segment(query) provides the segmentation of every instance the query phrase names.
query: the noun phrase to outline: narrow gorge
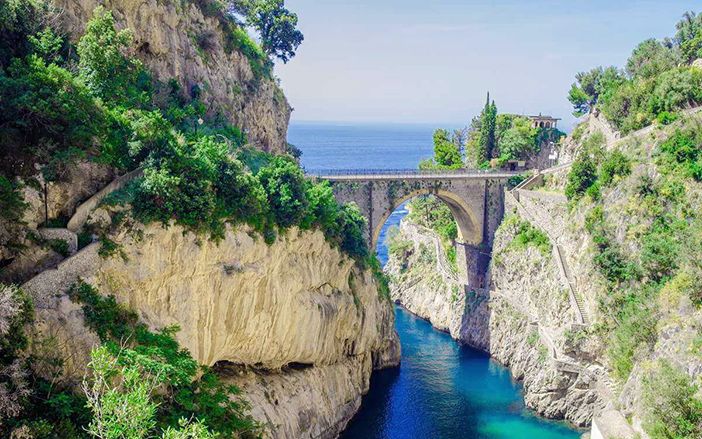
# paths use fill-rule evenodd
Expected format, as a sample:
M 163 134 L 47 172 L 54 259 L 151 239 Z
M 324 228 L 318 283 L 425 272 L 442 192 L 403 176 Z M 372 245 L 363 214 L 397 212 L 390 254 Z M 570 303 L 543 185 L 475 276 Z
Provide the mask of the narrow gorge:
M 686 13 L 670 38 L 645 40 L 636 47 L 624 67 L 598 67 L 578 74 L 566 98 L 578 121 L 571 132 L 559 116 L 499 113 L 493 93 L 465 128 L 437 129 L 416 125 L 330 122 L 334 98 L 361 121 L 395 103 L 393 87 L 374 84 L 399 75 L 357 63 L 353 81 L 334 83 L 343 63 L 357 58 L 351 47 L 365 38 L 348 37 L 348 53 L 313 55 L 323 45 L 312 46 L 303 69 L 285 71 L 284 77 L 315 83 L 300 106 L 324 108 L 324 123 L 290 123 L 293 112 L 277 73 L 295 57 L 305 38 L 297 15 L 280 0 L 0 0 L 0 438 L 29 439 L 399 438 L 702 439 L 702 14 Z M 390 58 L 390 31 L 373 63 Z M 360 107 L 352 99 L 363 90 L 374 95 Z M 317 40 L 339 38 L 308 25 Z M 465 28 L 444 23 L 436 34 Z M 333 21 L 310 13 L 310 21 Z

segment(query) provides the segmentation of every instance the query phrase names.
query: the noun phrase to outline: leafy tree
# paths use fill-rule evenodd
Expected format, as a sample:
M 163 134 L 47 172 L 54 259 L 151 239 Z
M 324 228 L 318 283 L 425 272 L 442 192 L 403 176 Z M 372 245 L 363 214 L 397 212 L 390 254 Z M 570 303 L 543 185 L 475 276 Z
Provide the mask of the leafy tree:
M 537 152 L 540 145 L 537 140 L 539 129 L 532 127 L 531 121 L 526 118 L 520 117 L 513 117 L 511 121 L 512 125 L 500 134 L 498 142 L 499 157 L 501 164 L 510 160 L 521 159 L 530 154 Z
M 270 56 L 274 56 L 286 63 L 295 56 L 295 52 L 304 39 L 303 34 L 297 28 L 298 16 L 284 7 L 284 0 L 246 0 L 235 2 L 234 7 L 245 15 L 247 24 L 259 32 L 263 49 Z
M 681 172 L 685 177 L 689 177 L 702 182 L 702 150 L 699 148 L 701 139 L 698 133 L 678 130 L 669 138 L 660 145 L 657 152 L 657 164 L 663 172 L 668 173 Z
M 303 221 L 303 228 L 308 228 L 315 225 L 325 230 L 331 231 L 338 227 L 339 207 L 334 195 L 330 184 L 326 181 L 309 183 L 306 192 L 306 196 L 309 202 L 309 205 L 306 218 Z
M 572 84 L 568 97 L 575 110 L 574 115 L 581 116 L 590 112 L 599 101 L 601 96 L 611 93 L 620 84 L 624 81 L 623 76 L 616 67 L 598 67 L 589 71 L 576 73 L 576 82 Z
M 223 226 L 220 220 L 214 183 L 218 178 L 219 165 L 227 160 L 227 145 L 216 141 L 213 137 L 202 137 L 193 142 L 172 142 L 161 155 L 154 154 L 147 160 L 144 171 L 144 177 L 137 188 L 133 207 L 136 217 L 146 223 L 157 221 L 167 224 L 172 218 L 178 224 L 197 233 L 209 232 L 213 238 L 222 238 Z
M 85 33 L 77 45 L 77 52 L 79 56 L 78 70 L 81 78 L 92 93 L 106 101 L 118 103 L 146 103 L 149 99 L 146 75 L 141 63 L 135 58 L 124 55 L 132 43 L 132 32 L 126 29 L 117 32 L 112 13 L 99 5 L 94 11 L 93 17 L 87 24 Z
M 608 186 L 614 182 L 615 178 L 622 178 L 628 176 L 631 172 L 631 160 L 619 150 L 614 150 L 609 153 L 600 166 L 599 177 L 599 182 L 603 187 Z
M 33 52 L 49 63 L 55 62 L 60 64 L 61 60 L 60 52 L 64 43 L 63 38 L 57 35 L 49 28 L 46 28 L 34 35 L 29 35 L 28 40 L 32 47 Z
M 245 170 L 242 164 L 237 160 L 223 160 L 218 165 L 218 175 L 214 185 L 221 214 L 233 222 L 249 223 L 259 230 L 263 227 L 262 219 L 266 216 L 267 206 L 266 192 L 257 178 Z
M 438 166 L 438 167 L 448 169 L 458 169 L 462 167 L 463 163 L 459 149 L 455 142 L 451 138 L 450 133 L 444 129 L 436 129 L 433 135 L 434 149 L 434 160 Z
M 668 41 L 662 42 L 655 39 L 648 39 L 639 44 L 634 50 L 627 62 L 626 70 L 630 77 L 645 79 L 653 78 L 668 70 L 677 67 L 679 60 L 679 53 L 672 47 L 672 42 Z
M 650 100 L 649 107 L 654 115 L 664 111 L 673 111 L 682 108 L 686 105 L 694 105 L 702 103 L 702 70 L 696 68 L 685 67 L 681 68 L 676 68 L 663 73 L 657 78 L 655 87 Z
M 699 58 L 702 58 L 702 14 L 696 14 L 693 12 L 686 12 L 683 16 L 682 20 L 676 24 L 677 34 L 676 32 L 675 41 L 679 46 L 682 54 L 683 60 L 689 63 Z
M 357 205 L 350 203 L 342 206 L 339 215 L 339 224 L 341 239 L 340 248 L 348 254 L 365 264 L 368 259 L 374 260 L 376 258 L 370 255 L 367 243 L 365 237 L 365 232 L 367 221 L 362 215 Z
M 29 38 L 46 28 L 52 14 L 51 8 L 48 1 L 40 0 L 12 0 L 0 2 L 0 70 L 9 65 L 12 59 L 25 57 L 33 51 L 33 45 Z
M 0 219 L 10 222 L 18 223 L 22 221 L 23 214 L 28 205 L 24 200 L 19 190 L 18 184 L 14 183 L 4 176 L 0 174 Z
M 565 195 L 570 199 L 578 198 L 584 194 L 597 180 L 597 168 L 595 163 L 589 154 L 581 154 L 573 164 L 569 173 L 565 189 Z
M 119 410 L 132 410 L 127 405 L 131 402 L 138 402 L 144 411 L 149 410 L 152 403 L 157 404 L 155 418 L 143 419 L 135 425 L 118 417 L 110 417 L 99 422 L 108 422 L 114 424 L 116 429 L 124 428 L 122 422 L 135 427 L 144 425 L 146 421 L 160 429 L 174 428 L 180 424 L 182 419 L 198 419 L 211 431 L 227 437 L 248 437 L 247 433 L 256 433 L 258 426 L 247 413 L 248 405 L 239 398 L 240 390 L 224 383 L 208 367 L 200 367 L 187 350 L 181 347 L 174 337 L 178 327 L 169 327 L 155 333 L 139 322 L 136 314 L 116 302 L 113 296 L 104 297 L 91 285 L 80 283 L 73 286 L 70 293 L 71 298 L 81 303 L 88 326 L 98 334 L 103 344 L 102 360 L 117 365 L 108 369 L 119 375 L 113 375 L 114 381 L 100 374 L 97 388 L 93 388 L 94 380 L 87 381 L 84 387 L 93 407 L 99 408 L 112 401 L 121 401 L 125 403 Z M 124 382 L 124 372 L 129 372 L 139 376 L 139 381 L 150 385 L 145 388 L 136 386 L 127 387 L 115 385 Z M 147 391 L 155 384 L 159 387 L 157 392 Z
M 82 387 L 87 399 L 87 404 L 93 413 L 93 418 L 88 427 L 89 434 L 101 439 L 142 439 L 152 437 L 157 425 L 156 414 L 158 405 L 154 398 L 157 389 L 160 385 L 168 382 L 168 369 L 173 366 L 132 349 L 124 348 L 115 356 L 106 345 L 92 349 L 89 368 L 92 373 L 91 378 L 84 380 Z M 216 437 L 199 421 L 191 423 L 181 418 L 178 428 L 170 426 L 162 433 L 162 439 L 178 439 L 193 438 L 204 439 Z
M 59 158 L 67 162 L 69 157 L 88 151 L 97 154 L 97 150 L 93 148 L 95 137 L 103 136 L 105 127 L 105 113 L 86 88 L 67 70 L 54 64 L 48 64 L 37 56 L 31 55 L 24 59 L 16 59 L 4 73 L 0 70 L 0 102 L 2 106 L 0 113 L 0 158 L 0 169 L 7 175 L 32 176 L 36 171 L 33 167 L 35 163 L 46 163 L 62 154 L 67 154 Z

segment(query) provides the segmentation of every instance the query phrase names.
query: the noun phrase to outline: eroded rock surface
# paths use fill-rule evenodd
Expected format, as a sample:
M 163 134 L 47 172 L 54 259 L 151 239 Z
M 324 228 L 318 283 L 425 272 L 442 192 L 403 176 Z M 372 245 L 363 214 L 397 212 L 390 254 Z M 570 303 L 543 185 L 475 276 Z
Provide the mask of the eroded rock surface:
M 165 228 L 153 225 L 114 236 L 124 255 L 103 259 L 96 252 L 97 243 L 87 247 L 52 270 L 46 271 L 23 286 L 34 295 L 38 310 L 38 328 L 54 338 L 71 358 L 71 369 L 80 372 L 84 355 L 97 341 L 83 330 L 81 311 L 65 296 L 66 289 L 80 278 L 96 286 L 104 294 L 114 294 L 118 300 L 138 312 L 142 320 L 155 329 L 177 324 L 181 329 L 176 338 L 200 363 L 210 365 L 228 363 L 237 365 L 245 375 L 234 375 L 232 381 L 242 386 L 257 418 L 267 425 L 269 437 L 336 437 L 359 407 L 362 394 L 367 391 L 372 370 L 399 364 L 399 346 L 391 303 L 379 297 L 375 281 L 370 273 L 359 269 L 354 262 L 327 244 L 322 233 L 291 230 L 270 246 L 243 230 L 229 230 L 221 243 L 199 240 L 177 227 Z

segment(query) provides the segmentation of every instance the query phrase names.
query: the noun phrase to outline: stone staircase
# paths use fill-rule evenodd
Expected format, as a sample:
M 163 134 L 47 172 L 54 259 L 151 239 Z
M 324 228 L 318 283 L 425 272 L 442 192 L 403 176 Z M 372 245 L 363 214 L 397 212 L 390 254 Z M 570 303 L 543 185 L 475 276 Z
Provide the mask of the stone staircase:
M 562 272 L 562 274 L 565 278 L 568 285 L 570 298 L 576 305 L 580 318 L 582 324 L 587 325 L 591 323 L 587 314 L 582 297 L 578 294 L 576 292 L 569 266 L 565 259 L 565 254 L 560 244 L 553 246 L 557 255 L 557 259 L 559 263 L 559 268 Z
M 563 249 L 557 242 L 557 238 L 552 235 L 550 228 L 545 226 L 540 219 L 538 214 L 534 213 L 526 206 L 520 202 L 519 186 L 506 194 L 514 204 L 521 215 L 540 228 L 548 235 L 551 242 L 554 255 L 554 260 L 558 268 L 562 279 L 568 291 L 569 299 L 578 319 L 580 324 L 586 325 L 590 325 L 590 320 L 587 314 L 582 298 L 577 294 L 571 273 L 567 263 Z
M 68 254 L 60 257 L 54 261 L 41 272 L 25 283 L 24 286 L 33 291 L 39 291 L 48 296 L 52 288 L 61 288 L 65 289 L 77 280 L 76 275 L 71 274 L 75 272 L 81 274 L 82 270 L 76 270 L 75 265 L 86 266 L 91 265 L 99 247 L 95 242 L 95 238 L 84 248 L 79 248 L 78 241 L 78 232 L 82 229 L 91 213 L 99 206 L 103 199 L 129 182 L 143 175 L 143 170 L 140 168 L 118 177 L 76 208 L 75 212 L 65 228 L 41 228 L 37 230 L 43 240 L 58 240 L 66 242 Z M 42 281 L 48 286 L 48 292 L 43 292 L 46 288 L 41 285 Z M 87 259 L 91 261 L 87 263 L 83 261 Z

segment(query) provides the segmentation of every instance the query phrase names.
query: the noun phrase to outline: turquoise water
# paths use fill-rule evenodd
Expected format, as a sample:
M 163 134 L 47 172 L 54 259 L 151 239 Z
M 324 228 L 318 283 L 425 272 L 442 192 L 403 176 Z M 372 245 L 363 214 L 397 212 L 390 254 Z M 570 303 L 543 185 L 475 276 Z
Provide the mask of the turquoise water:
M 509 370 L 491 360 L 487 355 L 457 343 L 444 333 L 434 330 L 430 324 L 397 307 L 396 312 L 396 325 L 402 345 L 402 362 L 400 368 L 375 372 L 372 378 L 370 391 L 363 399 L 361 410 L 351 422 L 342 438 L 351 439 L 391 438 L 396 439 L 424 438 L 559 439 L 577 439 L 581 434 L 560 423 L 550 422 L 537 417 L 523 406 L 520 385 L 512 380 Z
M 499 365 L 482 352 L 458 344 L 447 334 L 437 331 L 428 323 L 397 307 L 396 324 L 402 347 L 401 367 L 373 373 L 369 394 L 364 397 L 361 409 L 342 436 L 346 439 L 456 439 L 576 439 L 581 435 L 564 424 L 547 421 L 536 416 L 524 407 L 520 384 L 512 380 L 509 370 Z M 384 125 L 292 124 L 288 140 L 303 151 L 302 164 L 309 170 L 351 168 L 414 168 L 422 158 L 432 156 L 432 126 Z M 388 226 L 398 224 L 407 212 L 402 205 L 389 218 L 382 232 L 377 250 L 379 258 L 383 264 L 387 261 L 387 248 L 383 245 Z

